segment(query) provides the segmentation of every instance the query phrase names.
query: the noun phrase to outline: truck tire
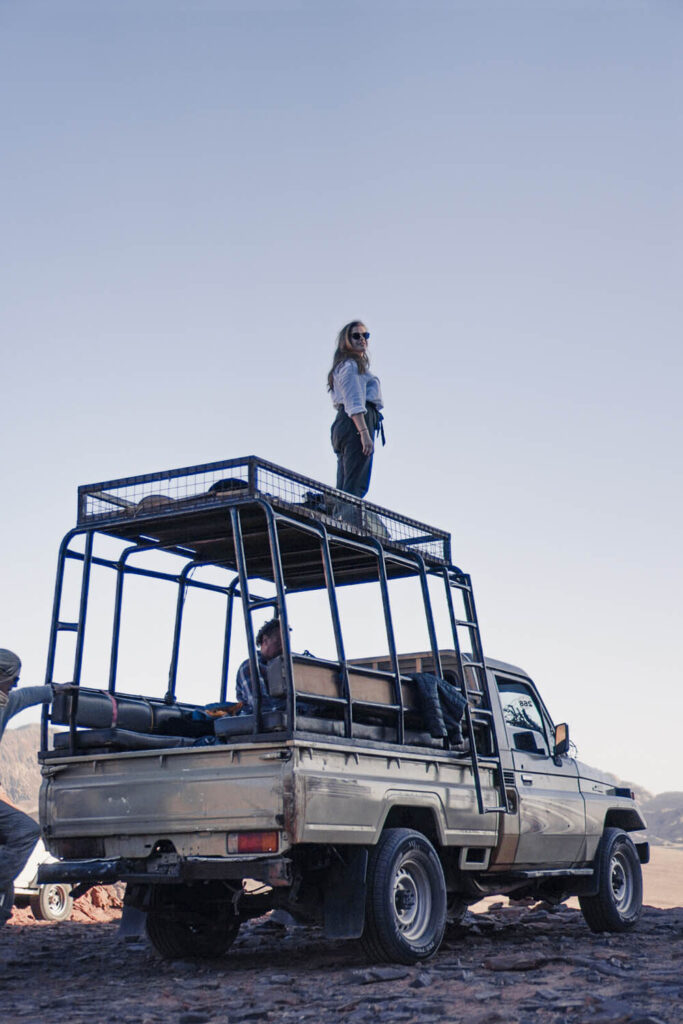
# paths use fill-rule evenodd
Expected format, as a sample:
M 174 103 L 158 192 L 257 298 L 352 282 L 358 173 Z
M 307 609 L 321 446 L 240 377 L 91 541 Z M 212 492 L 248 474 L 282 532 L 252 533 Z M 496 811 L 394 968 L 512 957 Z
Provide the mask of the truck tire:
M 166 959 L 213 959 L 223 956 L 238 934 L 240 922 L 238 917 L 228 911 L 224 903 L 197 899 L 190 888 L 176 887 L 182 891 L 174 898 L 174 892 L 157 894 L 147 914 L 146 927 L 148 937 L 159 954 Z
M 368 956 L 373 960 L 412 964 L 430 958 L 439 949 L 445 929 L 447 896 L 442 866 L 434 847 L 424 835 L 408 828 L 385 829 L 378 843 L 370 852 L 368 867 L 365 927 L 361 942 Z
M 598 891 L 597 895 L 579 897 L 580 907 L 585 920 L 591 930 L 596 933 L 606 931 L 621 932 L 630 929 L 637 923 L 642 911 L 642 874 L 640 861 L 634 844 L 625 832 L 616 828 L 606 828 L 601 839 L 596 859 L 596 868 Z
M 38 893 L 30 897 L 30 907 L 36 920 L 53 921 L 67 920 L 71 915 L 73 907 L 73 900 L 70 886 L 62 883 L 53 883 L 40 886 Z
M 454 927 L 460 924 L 464 918 L 468 910 L 469 904 L 457 894 L 449 894 L 447 900 L 447 912 L 446 914 L 447 924 Z

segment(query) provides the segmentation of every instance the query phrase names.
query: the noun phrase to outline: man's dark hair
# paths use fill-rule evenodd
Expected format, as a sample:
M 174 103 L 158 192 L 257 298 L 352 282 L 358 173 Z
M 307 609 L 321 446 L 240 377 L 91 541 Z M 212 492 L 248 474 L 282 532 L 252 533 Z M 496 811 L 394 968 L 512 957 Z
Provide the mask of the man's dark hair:
M 264 637 L 276 632 L 280 632 L 280 620 L 276 617 L 263 624 L 256 635 L 256 645 L 260 646 Z

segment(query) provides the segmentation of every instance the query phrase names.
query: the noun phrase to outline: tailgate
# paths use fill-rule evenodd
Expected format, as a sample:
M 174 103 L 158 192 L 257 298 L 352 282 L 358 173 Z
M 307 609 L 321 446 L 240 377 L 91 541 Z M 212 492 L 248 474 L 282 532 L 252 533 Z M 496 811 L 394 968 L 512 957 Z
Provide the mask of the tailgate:
M 234 747 L 220 746 L 70 757 L 44 763 L 40 802 L 40 816 L 48 847 L 59 856 L 61 838 L 100 837 L 104 842 L 104 856 L 147 856 L 158 841 L 170 840 L 180 855 L 222 856 L 226 851 L 225 835 L 228 831 L 282 829 L 284 793 L 289 774 L 289 751 L 285 743 Z

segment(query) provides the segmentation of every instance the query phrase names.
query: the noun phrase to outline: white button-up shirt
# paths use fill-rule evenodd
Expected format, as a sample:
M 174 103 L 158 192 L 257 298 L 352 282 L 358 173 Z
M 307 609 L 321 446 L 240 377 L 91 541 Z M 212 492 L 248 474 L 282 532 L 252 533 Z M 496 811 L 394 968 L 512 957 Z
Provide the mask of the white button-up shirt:
M 366 402 L 370 401 L 380 409 L 383 408 L 383 403 L 379 378 L 371 373 L 360 373 L 357 362 L 353 359 L 346 359 L 336 367 L 333 377 L 332 401 L 336 409 L 343 405 L 345 411 L 349 416 L 366 412 Z

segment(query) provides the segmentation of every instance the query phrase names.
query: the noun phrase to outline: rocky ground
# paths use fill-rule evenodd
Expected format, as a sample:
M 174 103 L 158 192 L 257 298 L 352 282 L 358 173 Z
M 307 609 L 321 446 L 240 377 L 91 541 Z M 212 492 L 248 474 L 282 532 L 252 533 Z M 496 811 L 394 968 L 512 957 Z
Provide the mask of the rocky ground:
M 281 926 L 267 917 L 245 924 L 229 954 L 215 962 L 162 961 L 145 940 L 128 943 L 118 938 L 116 921 L 53 924 L 21 923 L 19 916 L 0 933 L 0 1014 L 3 1024 L 64 1024 L 229 1024 L 258 1021 L 362 1024 L 373 1020 L 401 1024 L 440 1022 L 527 1024 L 679 1024 L 683 1019 L 683 909 L 646 908 L 637 930 L 623 935 L 592 935 L 577 909 L 564 907 L 552 912 L 542 905 L 523 907 L 491 903 L 483 913 L 468 914 L 461 926 L 452 926 L 438 955 L 423 967 L 368 966 L 355 943 L 335 943 L 324 939 L 319 929 Z

